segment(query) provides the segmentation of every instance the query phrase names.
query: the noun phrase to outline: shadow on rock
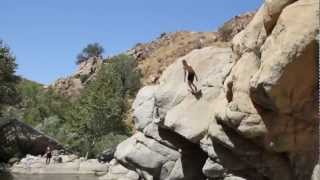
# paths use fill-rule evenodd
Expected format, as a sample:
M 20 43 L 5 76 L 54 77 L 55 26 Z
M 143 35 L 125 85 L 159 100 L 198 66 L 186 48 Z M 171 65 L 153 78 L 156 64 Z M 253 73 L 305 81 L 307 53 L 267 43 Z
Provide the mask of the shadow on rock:
M 170 130 L 165 129 L 161 128 L 158 127 L 160 137 L 164 140 L 168 141 L 169 143 L 174 144 L 177 149 L 181 152 L 181 164 L 184 177 L 185 180 L 192 180 L 196 179 L 198 180 L 202 180 L 206 179 L 202 172 L 202 168 L 204 165 L 207 158 L 207 156 L 201 149 L 199 145 L 192 143 L 180 135 L 170 131 Z

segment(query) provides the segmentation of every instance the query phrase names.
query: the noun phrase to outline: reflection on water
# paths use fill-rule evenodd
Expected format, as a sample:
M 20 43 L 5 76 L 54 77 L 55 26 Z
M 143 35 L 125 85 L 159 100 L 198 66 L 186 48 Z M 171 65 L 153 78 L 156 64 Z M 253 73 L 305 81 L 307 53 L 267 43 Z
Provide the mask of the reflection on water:
M 0 172 L 0 180 L 98 180 L 98 178 L 93 176 L 83 175 L 19 175 L 1 174 Z

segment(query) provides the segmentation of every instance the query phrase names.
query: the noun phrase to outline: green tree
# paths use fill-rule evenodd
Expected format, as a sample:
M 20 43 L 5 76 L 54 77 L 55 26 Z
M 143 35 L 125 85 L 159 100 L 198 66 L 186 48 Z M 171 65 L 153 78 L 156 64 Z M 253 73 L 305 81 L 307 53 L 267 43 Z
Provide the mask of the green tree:
M 102 144 L 98 142 L 105 141 L 104 137 L 111 135 L 109 134 L 120 135 L 128 135 L 129 131 L 125 123 L 126 115 L 129 108 L 128 99 L 133 97 L 139 88 L 140 86 L 140 74 L 136 67 L 136 60 L 130 56 L 124 55 L 123 54 L 107 60 L 98 73 L 95 80 L 89 83 L 78 102 L 73 106 L 73 110 L 69 114 L 72 121 L 72 125 L 74 132 L 79 134 L 83 142 L 86 141 L 86 148 L 82 147 L 80 151 L 97 152 L 96 148 Z
M 89 59 L 89 58 L 96 57 L 102 58 L 102 54 L 104 53 L 104 48 L 98 43 L 93 43 L 89 44 L 83 49 L 81 53 L 77 55 L 76 65 L 77 64 L 79 64 Z
M 1 39 L 0 41 L 0 110 L 2 110 L 3 106 L 6 105 L 11 105 L 16 104 L 20 100 L 16 86 L 19 81 L 19 77 L 15 75 L 15 71 L 17 67 L 17 66 L 15 62 L 15 58 L 12 54 L 9 47 L 6 45 L 4 43 Z
M 40 84 L 26 79 L 22 79 L 17 86 L 18 91 L 21 97 L 21 102 L 15 106 L 22 114 L 22 120 L 27 123 L 33 126 L 36 126 L 44 122 L 45 119 L 54 116 L 61 119 L 61 120 L 65 120 L 65 115 L 71 103 L 68 99 L 62 97 L 58 94 L 51 88 L 45 88 Z
M 18 93 L 21 94 L 22 100 L 18 105 L 7 114 L 11 117 L 16 114 L 22 117 L 23 121 L 35 127 L 45 133 L 55 138 L 62 143 L 75 152 L 80 152 L 83 156 L 88 152 L 91 157 L 102 151 L 106 148 L 113 147 L 130 135 L 130 129 L 125 121 L 130 108 L 130 104 L 129 100 L 133 98 L 140 87 L 140 73 L 137 67 L 136 61 L 133 57 L 122 54 L 106 60 L 92 80 L 85 87 L 80 97 L 75 100 L 71 101 L 62 97 L 50 88 L 44 88 L 43 85 L 24 79 L 20 81 L 17 87 Z

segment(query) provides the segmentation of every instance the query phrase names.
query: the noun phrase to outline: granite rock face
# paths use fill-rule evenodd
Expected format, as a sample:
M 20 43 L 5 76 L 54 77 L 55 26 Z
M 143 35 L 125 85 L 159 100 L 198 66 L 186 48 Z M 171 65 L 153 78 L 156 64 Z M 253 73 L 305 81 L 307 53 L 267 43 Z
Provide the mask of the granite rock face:
M 139 173 L 142 178 L 147 179 L 184 179 L 188 180 L 197 179 L 204 179 L 204 177 L 201 173 L 201 167 L 205 160 L 205 154 L 201 152 L 200 148 L 180 137 L 174 137 L 172 132 L 164 130 L 160 130 L 159 135 L 176 146 L 167 146 L 147 136 L 140 132 L 138 132 L 133 136 L 120 144 L 117 149 L 115 157 L 120 163 L 125 165 L 130 168 L 135 168 L 134 170 Z M 193 155 L 197 153 L 197 157 Z
M 68 97 L 73 99 L 79 96 L 80 96 L 82 90 L 88 82 L 94 78 L 99 69 L 102 65 L 103 64 L 103 60 L 99 58 L 95 57 L 93 57 L 79 64 L 77 71 L 71 76 L 65 78 L 61 78 L 56 81 L 51 85 L 48 88 L 52 89 L 59 94 L 63 96 Z
M 275 0 L 267 0 L 260 8 L 245 29 L 235 35 L 232 41 L 232 48 L 212 46 L 195 50 L 177 59 L 169 66 L 164 71 L 159 79 L 159 84 L 142 88 L 138 94 L 133 105 L 135 124 L 138 131 L 135 135 L 122 143 L 118 146 L 115 157 L 126 168 L 135 171 L 143 179 L 189 179 L 193 179 L 254 180 L 296 180 L 316 179 L 318 170 L 316 166 L 319 148 L 318 141 L 319 132 L 317 126 L 319 122 L 316 106 L 319 100 L 313 97 L 318 93 L 316 74 L 316 36 L 319 26 L 316 21 L 319 17 L 318 0 L 283 1 Z M 183 80 L 182 58 L 186 60 L 195 70 L 199 77 L 197 84 L 199 91 L 193 94 L 188 91 L 188 87 Z M 187 177 L 185 171 L 193 175 Z M 186 170 L 190 166 L 194 167 Z
M 175 60 L 162 74 L 157 85 L 144 87 L 138 94 L 133 105 L 135 125 L 138 131 L 135 135 L 122 143 L 118 146 L 115 157 L 124 167 L 137 173 L 141 179 L 220 179 L 229 180 L 233 179 L 262 180 L 294 179 L 301 180 L 310 179 L 313 171 L 313 180 L 317 177 L 318 168 L 315 167 L 318 157 L 318 130 L 319 120 L 316 107 L 318 100 L 313 97 L 318 93 L 316 74 L 316 34 L 319 26 L 315 20 L 319 17 L 316 0 L 284 1 L 268 0 L 261 7 L 246 28 L 235 36 L 232 41 L 232 48 L 214 46 L 197 49 Z M 200 79 L 196 84 L 199 89 L 197 93 L 191 94 L 183 80 L 182 59 L 187 60 L 195 70 Z M 302 12 L 306 13 L 295 16 Z

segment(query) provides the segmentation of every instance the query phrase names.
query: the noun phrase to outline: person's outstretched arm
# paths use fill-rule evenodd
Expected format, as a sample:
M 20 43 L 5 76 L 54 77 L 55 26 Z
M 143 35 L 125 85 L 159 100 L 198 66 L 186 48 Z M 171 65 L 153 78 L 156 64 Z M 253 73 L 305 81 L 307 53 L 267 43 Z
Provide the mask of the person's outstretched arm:
M 198 81 L 198 77 L 196 73 L 195 74 L 196 81 Z

